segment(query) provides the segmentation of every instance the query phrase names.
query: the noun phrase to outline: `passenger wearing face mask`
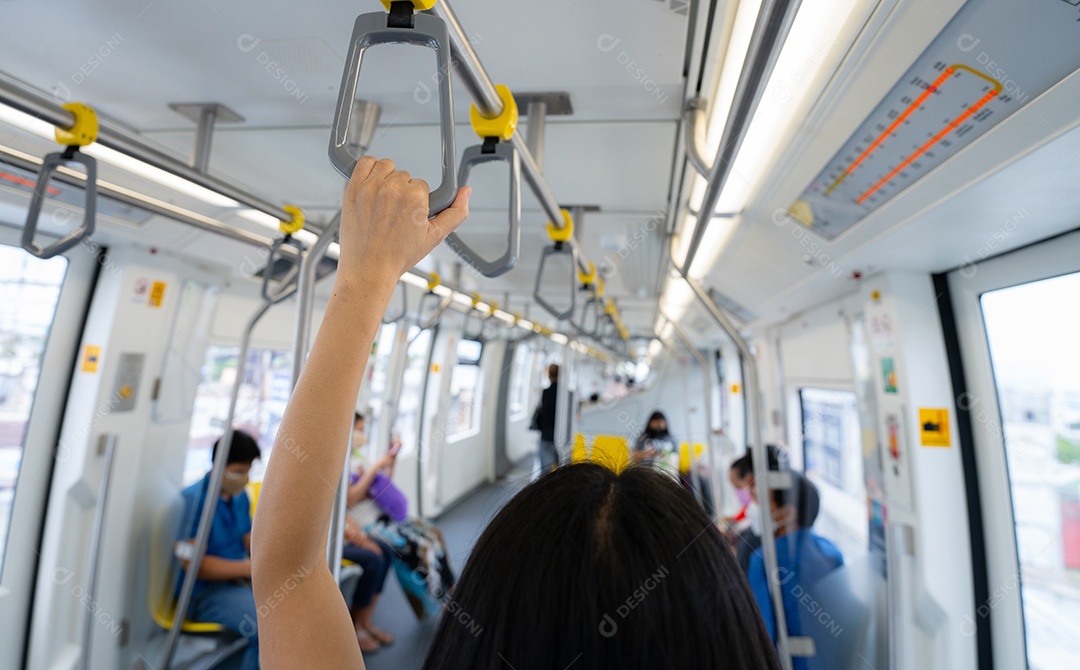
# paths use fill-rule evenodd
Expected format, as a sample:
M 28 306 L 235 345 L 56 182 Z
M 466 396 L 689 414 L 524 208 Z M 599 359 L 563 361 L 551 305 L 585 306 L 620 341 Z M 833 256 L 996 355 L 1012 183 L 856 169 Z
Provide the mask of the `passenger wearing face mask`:
M 821 580 L 845 564 L 840 551 L 829 541 L 813 532 L 812 527 L 820 508 L 820 497 L 815 485 L 798 472 L 791 472 L 792 486 L 787 490 L 771 489 L 769 500 L 769 512 L 773 522 L 776 540 L 777 565 L 788 635 L 793 637 L 808 635 L 821 639 L 817 627 L 823 622 L 815 617 L 821 613 L 807 605 L 807 601 L 817 603 L 819 598 L 817 586 Z M 772 601 L 769 593 L 762 549 L 758 549 L 751 558 L 748 576 L 751 589 L 762 613 L 770 637 L 776 642 L 776 620 Z M 833 667 L 825 657 L 815 658 L 793 658 L 793 670 L 822 670 Z
M 735 551 L 737 560 L 744 573 L 748 572 L 751 557 L 761 544 L 761 517 L 757 510 L 752 493 L 755 481 L 751 451 L 749 447 L 744 455 L 732 463 L 729 470 L 729 479 L 740 507 L 739 513 L 725 519 L 728 525 L 727 538 Z M 770 470 L 779 470 L 779 449 L 773 445 L 767 445 L 768 466 Z
M 259 653 L 256 608 L 251 585 L 250 535 L 252 524 L 249 499 L 245 489 L 253 462 L 260 457 L 260 449 L 254 438 L 246 432 L 236 430 L 233 435 L 206 549 L 206 553 L 200 565 L 188 615 L 193 620 L 218 623 L 249 639 L 242 661 L 243 670 L 256 670 L 259 666 Z M 185 509 L 181 537 L 188 541 L 195 536 L 209 487 L 210 473 L 182 491 Z M 215 458 L 221 439 L 212 447 Z M 181 559 L 181 566 L 186 570 L 187 562 Z
M 635 463 L 654 467 L 678 476 L 678 448 L 669 431 L 666 418 L 662 412 L 654 411 L 647 421 L 645 429 L 636 441 L 632 452 L 632 456 Z

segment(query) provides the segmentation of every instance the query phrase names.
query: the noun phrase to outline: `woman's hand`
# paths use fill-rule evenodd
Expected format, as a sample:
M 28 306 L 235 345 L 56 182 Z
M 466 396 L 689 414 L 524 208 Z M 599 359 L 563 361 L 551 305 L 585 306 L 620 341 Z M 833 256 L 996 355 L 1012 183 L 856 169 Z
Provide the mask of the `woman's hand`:
M 378 279 L 396 280 L 426 256 L 449 234 L 466 220 L 471 189 L 463 187 L 450 207 L 432 219 L 428 219 L 429 205 L 429 186 L 424 180 L 411 178 L 409 172 L 396 170 L 393 160 L 364 156 L 357 163 L 344 198 L 340 237 L 342 250 L 338 271 L 339 276 L 374 273 Z

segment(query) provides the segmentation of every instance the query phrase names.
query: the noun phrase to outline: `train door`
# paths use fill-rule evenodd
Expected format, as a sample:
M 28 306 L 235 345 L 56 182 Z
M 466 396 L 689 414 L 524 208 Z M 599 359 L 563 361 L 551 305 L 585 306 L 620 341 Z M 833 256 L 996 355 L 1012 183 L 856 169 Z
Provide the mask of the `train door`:
M 1080 656 L 1080 348 L 1077 344 L 1080 321 L 1076 298 L 1080 291 L 1080 234 L 1076 233 L 978 264 L 970 263 L 948 275 L 967 386 L 957 405 L 970 418 L 985 527 L 989 595 L 977 608 L 965 634 L 973 634 L 978 627 L 990 626 L 997 667 L 1059 668 L 1072 666 Z
M 78 344 L 98 265 L 98 249 L 79 246 L 65 254 L 43 261 L 21 250 L 16 230 L 0 229 L 0 348 L 0 621 L 0 667 L 11 668 L 22 666 L 37 564 L 41 529 L 55 456 L 63 459 L 63 451 L 56 448 L 71 369 L 76 363 Z M 81 365 L 96 365 L 96 355 L 88 349 Z

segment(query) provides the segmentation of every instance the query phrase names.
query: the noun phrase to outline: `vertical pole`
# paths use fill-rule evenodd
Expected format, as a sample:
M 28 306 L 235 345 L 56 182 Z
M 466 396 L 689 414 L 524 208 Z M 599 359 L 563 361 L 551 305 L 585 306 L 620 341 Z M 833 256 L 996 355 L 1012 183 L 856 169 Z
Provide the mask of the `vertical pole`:
M 254 328 L 272 305 L 272 301 L 264 301 L 250 319 L 242 336 L 236 371 L 236 379 L 231 392 L 225 423 L 226 430 L 219 442 L 202 507 L 191 559 L 187 568 L 178 598 L 172 625 L 166 639 L 161 668 L 167 670 L 170 666 L 180 634 L 180 630 L 190 604 L 196 580 L 206 549 L 221 489 L 223 477 L 233 437 L 233 424 L 240 388 L 243 383 L 247 357 Z
M 90 547 L 90 560 L 88 568 L 89 585 L 87 591 L 88 602 L 96 603 L 98 580 L 98 573 L 108 498 L 112 473 L 112 466 L 118 439 L 117 433 L 102 435 L 101 446 L 103 452 L 102 477 L 98 492 L 92 529 Z M 84 623 L 82 669 L 89 670 L 91 666 L 91 655 L 94 615 L 88 610 Z
M 197 126 L 194 151 L 190 163 L 191 167 L 204 175 L 208 169 L 213 133 L 217 115 L 217 105 L 206 105 L 201 110 Z
M 574 351 L 571 344 L 574 340 L 570 337 L 564 348 L 564 352 L 558 376 L 558 383 L 556 397 L 556 412 L 554 441 L 560 465 L 569 461 L 569 437 L 572 420 L 571 416 L 572 410 L 571 406 L 572 398 L 570 393 L 572 361 Z
M 538 167 L 542 172 L 544 164 L 544 153 L 546 129 L 546 115 L 547 105 L 545 101 L 533 99 L 528 104 L 526 113 L 527 119 L 527 128 L 526 143 Z

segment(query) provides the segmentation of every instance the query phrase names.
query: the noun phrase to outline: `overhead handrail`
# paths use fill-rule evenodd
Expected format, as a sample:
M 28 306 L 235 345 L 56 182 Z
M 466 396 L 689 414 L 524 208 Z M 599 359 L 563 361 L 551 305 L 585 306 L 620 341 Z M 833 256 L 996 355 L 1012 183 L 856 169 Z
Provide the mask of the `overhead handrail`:
M 518 108 L 509 87 L 497 84 L 496 88 L 503 102 L 503 111 L 497 118 L 489 119 L 482 116 L 474 104 L 471 108 L 470 119 L 473 128 L 483 140 L 483 144 L 469 147 L 464 152 L 458 170 L 458 181 L 461 186 L 467 185 L 472 167 L 493 162 L 507 162 L 510 172 L 508 241 L 506 251 L 496 260 L 487 260 L 467 244 L 458 233 L 454 232 L 447 236 L 446 243 L 464 261 L 486 277 L 497 277 L 514 268 L 518 261 L 520 246 L 521 206 L 520 201 L 521 179 L 521 167 L 518 153 L 512 144 L 506 142 L 513 137 L 518 121 Z
M 688 162 L 702 177 L 708 177 L 712 165 L 705 157 L 707 150 L 705 146 L 706 130 L 705 109 L 708 103 L 705 99 L 698 97 L 687 99 L 684 109 L 684 117 L 688 121 L 684 136 L 685 140 L 685 151 Z
M 371 46 L 399 44 L 427 47 L 433 49 L 437 58 L 441 134 L 442 182 L 429 194 L 429 216 L 435 216 L 453 203 L 458 189 L 456 169 L 455 124 L 450 73 L 452 67 L 450 53 L 450 36 L 446 23 L 438 17 L 414 12 L 431 9 L 437 0 L 381 0 L 389 13 L 375 12 L 359 15 L 355 22 L 338 98 L 329 146 L 330 163 L 346 178 L 350 178 L 358 158 L 349 151 L 351 139 L 349 135 L 363 57 Z
M 293 246 L 293 234 L 303 229 L 305 221 L 303 213 L 299 208 L 292 206 L 284 207 L 292 216 L 290 221 L 281 221 L 280 230 L 284 235 L 273 243 L 270 248 L 267 264 L 264 270 L 262 289 L 262 298 L 272 304 L 276 304 L 290 297 L 296 291 L 302 262 L 301 254 L 291 255 L 289 268 L 283 277 L 275 283 L 273 279 L 274 270 L 279 259 L 283 247 Z
M 385 312 L 381 320 L 383 324 L 387 325 L 400 322 L 406 316 L 408 311 L 407 294 L 407 289 L 403 283 L 399 282 L 395 287 L 395 293 L 400 296 L 400 312 L 393 312 L 389 311 Z
M 561 217 L 564 223 L 562 227 L 558 227 L 549 221 L 547 225 L 547 232 L 553 244 L 545 248 L 542 253 L 536 277 L 533 296 L 537 303 L 552 315 L 559 320 L 566 320 L 572 315 L 576 300 L 577 271 L 576 267 L 578 263 L 577 247 L 572 244 L 574 228 L 572 215 L 564 208 L 561 212 Z M 570 271 L 572 275 L 569 285 L 568 301 L 566 306 L 552 304 L 542 294 L 541 290 L 546 265 L 552 257 L 566 256 L 570 255 L 571 263 Z
M 95 159 L 79 151 L 80 147 L 90 145 L 97 140 L 99 128 L 96 112 L 89 106 L 79 103 L 67 103 L 63 108 L 74 114 L 75 122 L 69 129 L 55 128 L 56 142 L 66 146 L 65 151 L 46 155 L 40 169 L 39 175 L 34 187 L 21 240 L 21 247 L 34 256 L 44 259 L 51 258 L 75 246 L 94 233 L 96 214 L 97 184 L 97 167 Z M 47 246 L 40 245 L 35 239 L 43 206 L 47 198 L 49 182 L 59 167 L 71 164 L 82 164 L 86 175 L 83 222 L 79 227 Z

